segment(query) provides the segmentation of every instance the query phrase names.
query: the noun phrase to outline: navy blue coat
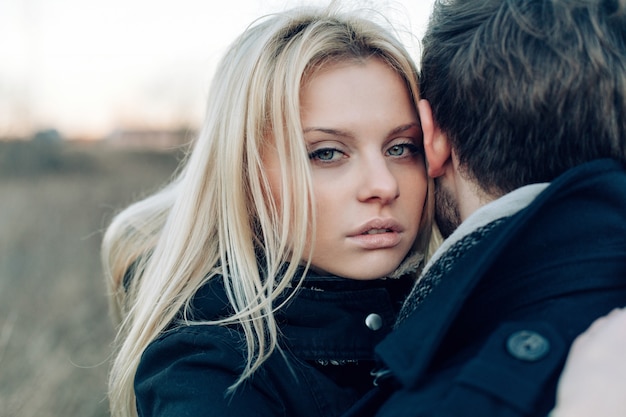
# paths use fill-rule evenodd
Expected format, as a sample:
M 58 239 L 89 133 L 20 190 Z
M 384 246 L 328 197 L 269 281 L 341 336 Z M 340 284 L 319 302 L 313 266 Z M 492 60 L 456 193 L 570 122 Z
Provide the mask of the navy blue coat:
M 449 272 L 417 308 L 375 349 L 380 360 L 390 372 L 379 380 L 379 387 L 372 391 L 345 416 L 405 416 L 469 416 L 494 417 L 545 416 L 554 405 L 556 385 L 571 343 L 596 318 L 626 304 L 626 172 L 617 162 L 600 159 L 571 170 L 557 179 L 524 210 L 498 224 L 474 246 L 456 259 Z
M 328 417 L 340 415 L 372 387 L 373 349 L 391 329 L 398 311 L 413 283 L 406 279 L 366 282 L 310 275 L 291 302 L 277 313 L 284 357 L 276 351 L 251 378 L 231 396 L 226 395 L 226 389 L 238 379 L 246 360 L 244 337 L 239 326 L 192 325 L 172 328 L 148 346 L 141 359 L 135 379 L 138 414 L 142 417 L 227 416 L 290 417 L 303 416 Z M 192 301 L 194 320 L 214 320 L 231 314 L 221 278 L 215 278 L 202 287 Z M 380 328 L 366 325 L 366 318 L 373 314 L 380 318 Z

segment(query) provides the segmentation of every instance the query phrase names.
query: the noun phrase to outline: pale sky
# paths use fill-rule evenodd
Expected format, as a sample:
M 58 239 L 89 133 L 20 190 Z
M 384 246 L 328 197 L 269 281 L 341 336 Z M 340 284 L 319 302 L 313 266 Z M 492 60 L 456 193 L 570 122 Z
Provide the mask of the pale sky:
M 0 137 L 28 135 L 39 129 L 57 128 L 65 137 L 99 138 L 116 128 L 165 128 L 175 125 L 200 125 L 203 116 L 206 96 L 214 66 L 229 43 L 255 19 L 266 14 L 301 4 L 325 6 L 330 0 L 222 0 L 218 2 L 211 0 L 0 0 Z M 378 10 L 393 21 L 399 30 L 416 34 L 415 38 L 404 37 L 404 41 L 417 58 L 418 42 L 432 7 L 432 0 L 359 0 L 354 2 Z

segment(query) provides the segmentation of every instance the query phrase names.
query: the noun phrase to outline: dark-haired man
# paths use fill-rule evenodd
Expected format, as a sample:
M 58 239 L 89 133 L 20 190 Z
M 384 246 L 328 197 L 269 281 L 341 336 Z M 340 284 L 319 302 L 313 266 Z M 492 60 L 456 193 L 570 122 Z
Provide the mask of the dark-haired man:
M 376 348 L 381 364 L 377 388 L 351 411 L 353 416 L 477 416 L 481 417 L 546 416 L 554 405 L 556 385 L 572 340 L 596 318 L 626 303 L 626 57 L 626 4 L 616 0 L 450 0 L 437 2 L 423 43 L 420 113 L 429 173 L 436 181 L 437 222 L 447 240 L 429 262 L 401 312 L 396 329 Z

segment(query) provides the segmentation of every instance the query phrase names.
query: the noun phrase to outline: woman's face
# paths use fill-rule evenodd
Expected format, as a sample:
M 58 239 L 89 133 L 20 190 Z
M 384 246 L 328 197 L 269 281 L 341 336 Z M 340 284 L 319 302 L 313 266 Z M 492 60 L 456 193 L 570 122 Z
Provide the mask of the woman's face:
M 318 72 L 305 83 L 301 91 L 301 120 L 311 166 L 316 208 L 316 221 L 315 240 L 308 243 L 313 249 L 311 262 L 314 269 L 347 278 L 366 280 L 380 278 L 393 272 L 409 251 L 417 235 L 427 190 L 427 180 L 422 147 L 422 137 L 416 112 L 403 79 L 380 59 L 370 59 L 363 63 L 350 62 L 334 64 Z M 266 161 L 274 194 L 279 190 L 279 166 L 275 157 L 269 154 Z

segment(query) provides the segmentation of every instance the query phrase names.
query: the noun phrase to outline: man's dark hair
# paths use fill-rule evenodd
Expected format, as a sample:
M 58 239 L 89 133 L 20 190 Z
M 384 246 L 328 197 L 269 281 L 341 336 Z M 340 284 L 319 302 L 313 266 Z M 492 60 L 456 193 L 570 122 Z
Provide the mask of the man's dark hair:
M 461 169 L 488 194 L 499 195 L 530 183 L 550 181 L 569 168 L 597 158 L 612 157 L 626 163 L 626 0 L 437 0 L 423 43 L 421 67 L 421 96 L 430 102 L 436 123 L 448 137 L 459 159 Z

